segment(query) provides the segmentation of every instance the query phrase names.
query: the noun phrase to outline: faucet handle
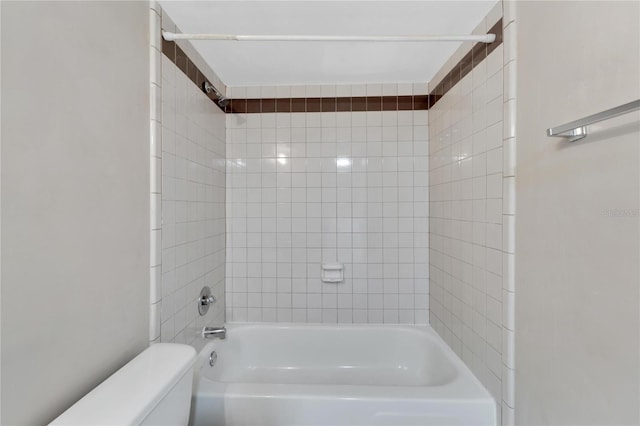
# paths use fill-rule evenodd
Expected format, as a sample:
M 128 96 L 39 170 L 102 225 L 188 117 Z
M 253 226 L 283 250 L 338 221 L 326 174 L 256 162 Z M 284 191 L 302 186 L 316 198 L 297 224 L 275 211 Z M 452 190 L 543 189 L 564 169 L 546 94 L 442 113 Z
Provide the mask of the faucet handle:
M 209 306 L 217 301 L 216 297 L 212 294 L 211 290 L 208 286 L 204 286 L 200 293 L 200 296 L 198 300 L 198 311 L 201 316 L 204 316 L 208 312 Z

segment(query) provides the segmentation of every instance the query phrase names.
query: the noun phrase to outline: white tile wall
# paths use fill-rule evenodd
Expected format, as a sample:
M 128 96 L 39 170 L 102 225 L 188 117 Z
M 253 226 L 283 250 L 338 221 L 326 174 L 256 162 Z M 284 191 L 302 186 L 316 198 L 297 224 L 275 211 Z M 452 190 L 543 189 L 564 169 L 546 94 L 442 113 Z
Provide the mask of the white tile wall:
M 351 323 L 426 323 L 428 319 L 428 132 L 426 111 L 394 112 L 284 113 L 228 115 L 227 122 L 227 319 L 233 321 L 265 321 Z M 339 284 L 321 283 L 321 262 L 344 262 L 346 281 Z
M 511 315 L 515 301 L 511 276 L 515 239 L 514 230 L 515 212 L 510 209 L 515 195 L 510 189 L 514 178 L 515 142 L 502 132 L 507 101 L 515 99 L 515 94 L 504 96 L 509 87 L 513 70 L 504 54 L 507 40 L 446 94 L 429 112 L 430 146 L 430 323 L 473 371 L 497 400 L 498 415 L 505 411 L 504 422 L 512 418 L 514 369 L 507 361 L 512 355 L 513 339 Z M 498 3 L 474 33 L 484 33 L 501 17 L 502 3 Z M 449 65 L 437 74 L 444 76 L 453 64 Z
M 427 82 L 421 82 L 419 83 L 377 84 L 362 84 L 350 85 L 346 84 L 328 85 L 311 85 L 281 86 L 234 86 L 225 88 L 227 97 L 240 99 L 249 98 L 281 98 L 324 97 L 374 96 L 389 96 L 422 95 L 427 94 Z
M 162 342 L 186 343 L 199 347 L 203 342 L 199 335 L 203 326 L 224 323 L 225 231 L 225 141 L 226 131 L 225 114 L 163 54 L 161 59 L 162 77 L 162 112 L 161 121 L 162 147 L 156 167 L 162 182 L 161 193 L 161 213 L 162 227 L 159 242 L 161 249 L 161 261 L 157 262 L 161 271 L 160 306 L 160 338 Z M 219 300 L 204 317 L 198 316 L 197 301 L 201 288 L 207 284 Z

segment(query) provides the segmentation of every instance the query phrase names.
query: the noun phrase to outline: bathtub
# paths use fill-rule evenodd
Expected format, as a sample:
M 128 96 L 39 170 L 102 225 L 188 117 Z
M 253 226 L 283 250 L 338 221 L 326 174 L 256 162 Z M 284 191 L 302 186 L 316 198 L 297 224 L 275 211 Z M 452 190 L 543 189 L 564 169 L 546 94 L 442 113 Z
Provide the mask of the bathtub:
M 429 326 L 339 325 L 227 324 L 227 339 L 210 341 L 200 353 L 196 365 L 190 426 L 284 425 L 492 425 L 496 423 L 495 403 L 491 396 L 462 362 Z M 210 355 L 213 350 L 218 357 L 210 367 Z

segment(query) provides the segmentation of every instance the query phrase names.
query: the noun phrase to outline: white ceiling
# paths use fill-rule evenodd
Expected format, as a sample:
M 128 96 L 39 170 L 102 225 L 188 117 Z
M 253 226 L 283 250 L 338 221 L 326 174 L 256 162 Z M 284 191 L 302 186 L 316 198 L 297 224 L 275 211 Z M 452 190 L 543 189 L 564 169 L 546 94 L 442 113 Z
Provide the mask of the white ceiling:
M 305 1 L 301 0 L 285 1 L 210 0 L 206 1 L 160 0 L 161 5 L 183 33 L 220 33 L 262 35 L 284 34 L 305 35 L 408 35 L 431 34 L 469 34 L 497 1 L 424 1 Z M 192 41 L 193 45 L 227 86 L 362 83 L 428 82 L 461 43 L 455 42 L 349 42 L 266 42 Z

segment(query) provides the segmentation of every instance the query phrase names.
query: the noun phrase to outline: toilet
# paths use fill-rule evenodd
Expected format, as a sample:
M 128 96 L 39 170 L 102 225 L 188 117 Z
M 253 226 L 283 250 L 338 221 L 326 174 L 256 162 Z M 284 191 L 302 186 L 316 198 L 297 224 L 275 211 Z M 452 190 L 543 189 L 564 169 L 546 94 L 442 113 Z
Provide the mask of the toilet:
M 152 345 L 95 388 L 53 421 L 51 425 L 183 425 L 187 425 L 189 416 L 192 390 L 193 368 L 196 358 L 196 353 L 194 347 L 178 344 L 162 343 Z

